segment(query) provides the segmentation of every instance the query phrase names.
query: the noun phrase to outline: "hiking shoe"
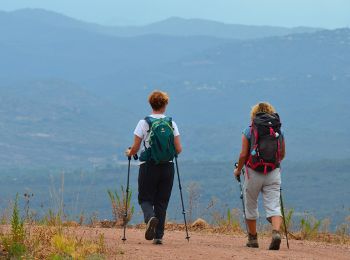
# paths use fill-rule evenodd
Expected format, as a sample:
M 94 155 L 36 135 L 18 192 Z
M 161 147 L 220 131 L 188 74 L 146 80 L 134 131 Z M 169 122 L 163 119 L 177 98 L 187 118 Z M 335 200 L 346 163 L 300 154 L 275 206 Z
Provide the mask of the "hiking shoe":
M 153 238 L 153 244 L 158 245 L 162 245 L 163 243 L 162 239 L 159 239 L 155 238 L 154 240 Z
M 272 233 L 272 239 L 271 243 L 269 247 L 269 250 L 279 250 L 281 241 L 281 236 L 279 231 L 275 230 L 273 230 Z
M 249 233 L 248 234 L 248 241 L 246 245 L 247 247 L 258 248 L 259 246 L 257 236 L 257 234 L 253 235 Z
M 159 221 L 156 217 L 151 217 L 147 224 L 145 234 L 145 238 L 146 240 L 150 240 L 154 239 L 155 235 L 155 231 Z

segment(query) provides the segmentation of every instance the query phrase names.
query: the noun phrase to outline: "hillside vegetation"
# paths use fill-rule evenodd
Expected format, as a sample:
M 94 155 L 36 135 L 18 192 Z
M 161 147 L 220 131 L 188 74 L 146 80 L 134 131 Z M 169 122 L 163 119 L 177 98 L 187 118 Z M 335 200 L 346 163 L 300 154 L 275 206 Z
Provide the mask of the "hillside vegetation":
M 348 101 L 350 74 L 350 29 L 289 31 L 288 35 L 272 34 L 263 39 L 257 34 L 249 40 L 234 39 L 210 35 L 199 35 L 189 29 L 187 36 L 167 35 L 161 30 L 155 35 L 152 30 L 146 30 L 138 36 L 124 37 L 99 32 L 101 27 L 42 10 L 23 10 L 8 13 L 0 12 L 0 34 L 5 36 L 0 38 L 0 83 L 1 105 L 0 116 L 2 127 L 1 136 L 4 152 L 0 158 L 2 165 L 15 166 L 45 165 L 50 162 L 60 166 L 82 165 L 90 167 L 97 164 L 102 165 L 115 162 L 132 140 L 132 132 L 138 120 L 150 112 L 145 98 L 151 90 L 158 88 L 168 91 L 171 97 L 168 113 L 177 121 L 182 135 L 186 159 L 219 161 L 231 159 L 238 151 L 241 130 L 249 125 L 249 107 L 260 100 L 267 100 L 274 104 L 280 113 L 288 144 L 288 158 L 294 161 L 346 158 L 350 148 L 344 140 L 349 121 Z M 175 31 L 192 22 L 198 27 L 208 28 L 211 22 L 171 19 L 159 24 L 154 24 L 146 28 L 171 28 Z M 230 25 L 215 23 L 224 32 Z M 269 34 L 269 29 L 262 27 L 253 29 Z M 132 34 L 133 28 L 123 28 Z M 341 118 L 342 125 L 336 128 Z

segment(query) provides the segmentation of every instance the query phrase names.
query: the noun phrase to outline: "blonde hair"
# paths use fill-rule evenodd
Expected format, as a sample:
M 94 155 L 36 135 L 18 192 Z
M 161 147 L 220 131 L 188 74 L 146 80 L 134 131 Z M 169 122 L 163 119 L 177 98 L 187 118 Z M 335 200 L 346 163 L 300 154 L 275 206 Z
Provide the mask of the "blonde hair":
M 165 107 L 168 103 L 169 101 L 169 97 L 167 93 L 162 91 L 154 90 L 149 96 L 148 100 L 153 110 L 158 111 Z
M 251 115 L 251 119 L 252 121 L 255 117 L 257 113 L 265 113 L 272 114 L 276 112 L 275 108 L 269 103 L 267 102 L 259 102 L 259 103 L 255 105 L 252 107 L 250 115 Z

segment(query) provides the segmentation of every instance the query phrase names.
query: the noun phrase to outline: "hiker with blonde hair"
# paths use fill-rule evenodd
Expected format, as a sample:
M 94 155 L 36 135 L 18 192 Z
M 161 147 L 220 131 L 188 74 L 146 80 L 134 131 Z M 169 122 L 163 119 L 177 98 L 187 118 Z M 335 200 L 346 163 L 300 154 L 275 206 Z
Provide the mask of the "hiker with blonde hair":
M 238 179 L 244 166 L 246 170 L 244 186 L 245 216 L 248 229 L 248 238 L 247 247 L 259 248 L 256 226 L 256 221 L 259 217 L 258 208 L 258 196 L 261 191 L 267 220 L 272 224 L 272 238 L 269 250 L 279 250 L 281 241 L 280 227 L 282 222 L 280 202 L 280 189 L 281 185 L 280 164 L 285 156 L 285 145 L 284 136 L 281 130 L 281 125 L 279 116 L 272 105 L 266 102 L 261 102 L 252 107 L 251 114 L 251 126 L 243 130 L 242 145 L 237 168 L 234 170 L 234 174 Z
M 134 131 L 134 143 L 131 148 L 126 150 L 126 156 L 130 157 L 137 154 L 142 144 L 143 147 L 140 156 L 140 164 L 138 180 L 138 201 L 142 209 L 144 216 L 144 220 L 147 225 L 145 235 L 146 240 L 153 240 L 153 244 L 162 244 L 162 240 L 164 231 L 166 212 L 172 189 L 174 177 L 174 165 L 173 161 L 174 157 L 182 151 L 178 127 L 171 117 L 164 116 L 169 101 L 169 97 L 166 92 L 158 91 L 153 91 L 148 98 L 149 103 L 152 109 L 152 114 L 139 121 Z

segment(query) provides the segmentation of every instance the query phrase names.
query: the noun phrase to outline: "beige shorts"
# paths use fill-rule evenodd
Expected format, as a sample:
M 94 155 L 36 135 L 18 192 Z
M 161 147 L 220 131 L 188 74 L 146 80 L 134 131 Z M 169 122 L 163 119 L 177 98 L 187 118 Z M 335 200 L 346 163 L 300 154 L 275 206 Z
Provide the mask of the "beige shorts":
M 280 167 L 274 170 L 265 175 L 264 173 L 257 172 L 248 167 L 247 166 L 246 171 L 249 174 L 245 174 L 244 193 L 246 218 L 250 220 L 254 220 L 258 219 L 259 215 L 258 208 L 258 197 L 260 192 L 262 193 L 263 201 L 264 208 L 266 212 L 266 218 L 269 218 L 273 216 L 281 216 L 280 199 L 280 190 L 281 184 Z

